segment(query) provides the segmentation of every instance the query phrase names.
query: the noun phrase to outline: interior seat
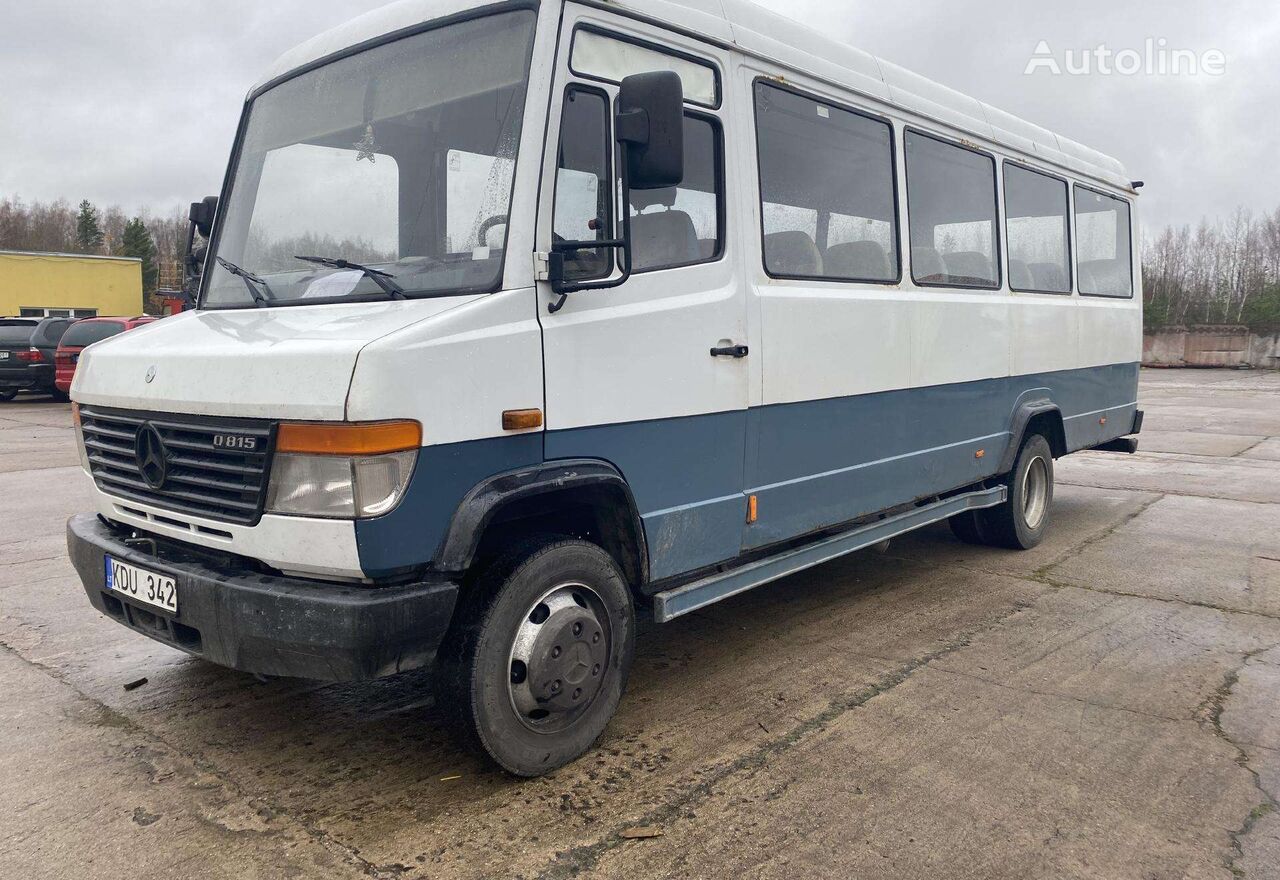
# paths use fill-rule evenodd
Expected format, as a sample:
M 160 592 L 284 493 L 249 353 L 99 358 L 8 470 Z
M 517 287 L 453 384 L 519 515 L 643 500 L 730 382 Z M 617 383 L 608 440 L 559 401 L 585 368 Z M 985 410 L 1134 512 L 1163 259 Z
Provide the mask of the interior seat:
M 1039 289 L 1042 285 L 1038 284 L 1028 264 L 1021 260 L 1009 258 L 1009 285 L 1012 289 L 1025 290 L 1032 290 Z
M 967 251 L 958 251 L 945 254 L 943 258 L 950 281 L 970 283 L 976 282 L 983 283 L 994 283 L 995 278 L 989 258 L 981 252 Z
M 764 238 L 765 265 L 771 273 L 777 275 L 821 276 L 823 272 L 823 262 L 821 254 L 812 237 L 799 229 L 768 234 Z
M 884 248 L 875 241 L 857 241 L 833 245 L 827 248 L 823 263 L 828 275 L 846 278 L 888 281 L 893 279 L 894 274 L 889 257 Z
M 636 210 L 641 211 L 656 205 L 662 205 L 664 210 L 636 214 L 631 220 L 633 271 L 694 263 L 701 260 L 701 250 L 694 225 L 689 215 L 672 207 L 676 196 L 676 187 L 633 191 L 631 201 Z
M 1053 263 L 1033 263 L 1029 265 L 1029 269 L 1035 281 L 1035 289 L 1059 292 L 1069 292 L 1070 287 L 1065 273 L 1061 265 Z
M 939 252 L 934 247 L 919 246 L 912 248 L 912 265 L 913 277 L 917 282 L 936 283 L 947 283 L 947 269 Z

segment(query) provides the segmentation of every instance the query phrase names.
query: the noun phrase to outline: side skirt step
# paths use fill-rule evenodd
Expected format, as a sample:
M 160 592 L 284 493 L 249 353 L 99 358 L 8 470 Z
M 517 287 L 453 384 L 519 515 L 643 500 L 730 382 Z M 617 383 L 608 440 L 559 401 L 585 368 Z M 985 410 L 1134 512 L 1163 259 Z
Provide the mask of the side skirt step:
M 775 580 L 882 542 L 965 511 L 992 507 L 1005 502 L 1008 488 L 1002 485 L 944 499 L 784 553 L 655 594 L 653 598 L 654 619 L 663 623 Z

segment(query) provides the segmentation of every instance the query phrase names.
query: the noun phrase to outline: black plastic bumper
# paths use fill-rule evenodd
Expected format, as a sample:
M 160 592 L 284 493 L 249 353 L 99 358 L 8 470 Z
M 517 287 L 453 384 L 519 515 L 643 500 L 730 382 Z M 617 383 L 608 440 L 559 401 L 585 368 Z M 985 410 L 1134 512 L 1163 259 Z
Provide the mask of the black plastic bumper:
M 25 367 L 0 369 L 0 391 L 13 390 L 48 391 L 54 389 L 55 374 L 52 365 L 34 365 Z
M 458 591 L 457 584 L 445 581 L 381 587 L 352 586 L 242 571 L 217 569 L 197 557 L 170 552 L 168 545 L 156 555 L 124 544 L 123 535 L 92 514 L 80 514 L 67 522 L 68 551 L 93 606 L 109 617 L 152 638 L 215 663 L 251 673 L 335 681 L 371 679 L 430 664 L 450 622 Z M 178 614 L 171 615 L 105 588 L 106 555 L 176 579 Z

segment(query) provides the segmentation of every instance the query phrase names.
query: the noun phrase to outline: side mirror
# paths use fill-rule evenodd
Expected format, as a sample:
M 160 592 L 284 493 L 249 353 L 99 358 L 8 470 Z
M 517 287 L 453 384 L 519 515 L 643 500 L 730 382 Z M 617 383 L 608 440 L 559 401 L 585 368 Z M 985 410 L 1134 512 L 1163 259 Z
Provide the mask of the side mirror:
M 560 299 L 548 307 L 553 315 L 564 306 L 568 293 L 617 287 L 628 280 L 632 271 L 632 244 L 630 214 L 630 191 L 658 189 L 675 186 L 683 182 L 684 170 L 683 152 L 684 140 L 683 90 L 679 75 L 671 70 L 629 75 L 621 80 L 614 126 L 616 139 L 622 148 L 621 238 L 608 240 L 562 241 L 553 243 L 548 259 L 547 278 Z M 566 282 L 564 275 L 565 254 L 599 248 L 616 249 L 620 255 L 621 274 L 614 278 L 591 282 Z
M 620 85 L 615 126 L 618 140 L 625 145 L 628 187 L 639 190 L 654 189 L 678 185 L 683 179 L 683 90 L 679 75 L 672 71 L 657 71 L 630 75 L 624 78 Z
M 218 196 L 207 196 L 202 201 L 191 203 L 189 217 L 191 223 L 206 239 L 210 237 L 219 201 Z

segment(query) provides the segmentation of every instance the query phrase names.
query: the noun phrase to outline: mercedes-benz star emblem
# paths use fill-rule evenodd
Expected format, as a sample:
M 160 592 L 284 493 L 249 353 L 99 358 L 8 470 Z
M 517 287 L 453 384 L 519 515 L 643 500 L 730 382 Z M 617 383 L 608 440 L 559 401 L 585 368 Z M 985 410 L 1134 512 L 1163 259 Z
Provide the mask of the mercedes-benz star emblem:
M 155 365 L 150 366 L 145 375 L 145 382 L 149 384 L 152 382 L 155 377 L 156 373 L 156 369 Z
M 140 475 L 149 487 L 157 490 L 162 487 L 167 476 L 167 453 L 162 436 L 154 425 L 148 422 L 139 428 L 135 441 L 135 458 Z

